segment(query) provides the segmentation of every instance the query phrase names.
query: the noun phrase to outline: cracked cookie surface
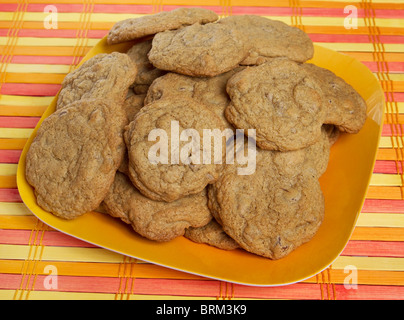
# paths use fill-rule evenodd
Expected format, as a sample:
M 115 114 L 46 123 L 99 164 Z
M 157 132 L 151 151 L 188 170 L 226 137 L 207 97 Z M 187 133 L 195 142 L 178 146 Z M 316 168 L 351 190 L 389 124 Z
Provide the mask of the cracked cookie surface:
M 151 15 L 147 15 L 137 18 L 131 18 L 117 22 L 111 29 L 108 34 L 107 39 L 108 44 L 113 44 L 132 40 L 155 34 L 167 30 L 177 29 L 181 27 L 198 23 L 202 24 L 216 21 L 218 18 L 217 14 L 212 11 L 202 8 L 179 8 L 174 10 Z
M 72 219 L 86 212 L 96 209 L 102 201 L 114 179 L 115 173 L 122 160 L 125 148 L 122 133 L 126 118 L 120 106 L 109 100 L 80 100 L 58 110 L 43 121 L 27 153 L 26 162 L 26 179 L 34 188 L 38 204 L 44 209 L 66 219 Z
M 218 23 L 230 26 L 240 32 L 244 38 L 244 42 L 249 46 L 249 54 L 246 59 L 241 62 L 242 65 L 252 65 L 264 63 L 269 58 L 280 57 L 284 57 L 297 62 L 303 62 L 312 58 L 314 53 L 314 48 L 311 40 L 306 33 L 299 29 L 288 25 L 282 22 L 255 15 L 239 15 L 235 16 L 230 16 L 219 20 Z
M 227 83 L 227 91 L 230 96 L 231 102 L 224 112 L 227 120 L 239 129 L 256 129 L 256 135 L 257 145 L 263 149 L 284 151 L 295 150 L 309 146 L 319 140 L 326 113 L 319 83 L 304 69 L 298 63 L 279 57 L 258 66 L 250 67 L 234 75 Z
M 123 53 L 114 52 L 109 54 L 101 53 L 84 62 L 80 67 L 66 75 L 62 83 L 62 86 L 58 97 L 56 109 L 60 109 L 73 102 L 83 99 L 101 99 L 106 97 L 115 100 L 119 103 L 123 102 L 127 94 L 129 86 L 134 82 L 137 72 L 136 66 L 132 62 L 128 55 Z
M 196 100 L 202 103 L 219 116 L 228 128 L 234 129 L 224 116 L 224 111 L 230 102 L 230 99 L 226 91 L 226 86 L 228 79 L 244 68 L 237 68 L 214 77 L 192 77 L 174 73 L 169 73 L 155 80 L 149 88 L 148 92 L 145 99 L 145 104 L 168 97 L 176 97 L 180 99 L 185 96 Z
M 201 227 L 209 223 L 212 217 L 208 208 L 206 190 L 199 193 L 185 197 L 170 203 L 152 200 L 146 197 L 137 190 L 127 176 L 118 172 L 115 177 L 115 180 L 103 202 L 106 210 L 111 216 L 122 219 L 126 223 L 131 224 L 135 231 L 147 239 L 158 241 L 168 241 L 183 235 L 187 228 L 192 227 Z
M 128 125 L 125 131 L 125 141 L 128 149 L 130 178 L 139 190 L 151 199 L 170 202 L 190 194 L 201 192 L 207 185 L 216 181 L 223 167 L 226 148 L 226 137 L 220 135 L 217 142 L 212 138 L 208 143 L 203 143 L 203 138 L 207 130 L 213 134 L 215 129 L 221 134 L 224 128 L 223 123 L 217 115 L 206 107 L 192 99 L 174 99 L 170 98 L 158 100 L 143 107 L 132 122 Z M 221 150 L 215 153 L 215 147 L 220 142 L 222 146 Z M 151 133 L 156 136 L 149 137 Z
M 156 68 L 192 76 L 214 76 L 236 68 L 243 59 L 247 56 L 248 52 L 239 32 L 229 26 L 216 23 L 211 23 L 203 25 L 196 24 L 173 31 L 168 31 L 157 33 L 153 39 L 152 48 L 149 53 L 149 59 Z
M 302 64 L 302 67 L 309 72 L 319 82 L 324 96 L 326 110 L 327 110 L 324 122 L 326 124 L 331 124 L 337 127 L 341 132 L 356 133 L 362 128 L 366 120 L 367 114 L 366 115 L 367 109 L 366 103 L 356 90 L 355 90 L 341 78 L 336 75 L 331 71 L 309 63 Z
M 184 236 L 189 239 L 197 243 L 201 243 L 206 244 L 225 250 L 233 250 L 240 247 L 239 246 L 236 241 L 226 234 L 221 226 L 213 218 L 207 225 L 200 227 L 191 227 L 186 230 Z
M 328 136 L 324 129 L 319 142 L 305 149 L 287 152 L 280 152 L 257 149 L 256 162 L 256 170 L 254 174 L 242 176 L 237 174 L 237 165 L 230 165 L 226 166 L 222 175 L 217 182 L 209 187 L 209 206 L 214 217 L 219 217 L 218 221 L 222 226 L 225 232 L 237 242 L 246 251 L 272 259 L 278 259 L 287 255 L 299 246 L 312 238 L 322 223 L 324 212 L 324 199 L 318 179 L 327 167 L 330 146 Z M 236 152 L 244 152 L 244 149 L 240 149 Z

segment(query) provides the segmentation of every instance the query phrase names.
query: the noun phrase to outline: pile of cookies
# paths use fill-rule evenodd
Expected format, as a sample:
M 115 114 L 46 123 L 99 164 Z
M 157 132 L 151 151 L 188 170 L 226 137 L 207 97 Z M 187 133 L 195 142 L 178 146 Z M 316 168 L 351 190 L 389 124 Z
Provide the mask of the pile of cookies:
M 114 52 L 95 55 L 65 77 L 57 101 L 56 111 L 42 122 L 26 156 L 26 179 L 33 186 L 39 207 L 65 219 L 73 219 L 87 212 L 100 210 L 131 225 L 136 233 L 150 240 L 168 241 L 182 235 L 195 242 L 208 244 L 225 250 L 240 249 L 271 259 L 282 258 L 313 237 L 322 223 L 324 214 L 324 200 L 318 179 L 327 168 L 331 145 L 336 141 L 340 132 L 357 133 L 366 121 L 366 104 L 359 94 L 348 84 L 330 71 L 306 62 L 313 56 L 313 43 L 304 32 L 280 22 L 257 16 L 232 16 L 220 19 L 214 12 L 200 8 L 182 8 L 117 22 L 106 37 L 109 45 L 133 40 L 133 46 L 125 53 Z M 229 145 L 233 157 L 248 154 L 254 148 L 254 173 L 241 175 L 238 170 L 246 163 L 226 163 L 228 149 L 206 162 L 196 161 L 195 154 L 204 154 L 206 147 L 214 148 L 214 141 L 209 145 L 192 145 L 185 156 L 188 161 L 178 161 L 184 147 L 189 145 L 188 139 L 179 139 L 179 148 L 160 148 L 157 154 L 171 159 L 169 163 L 150 161 L 150 152 L 159 140 L 149 138 L 154 129 L 164 130 L 169 146 L 176 139 L 175 134 L 190 130 L 202 137 L 206 129 L 229 133 L 219 137 L 225 145 Z M 236 143 L 241 131 L 243 144 Z

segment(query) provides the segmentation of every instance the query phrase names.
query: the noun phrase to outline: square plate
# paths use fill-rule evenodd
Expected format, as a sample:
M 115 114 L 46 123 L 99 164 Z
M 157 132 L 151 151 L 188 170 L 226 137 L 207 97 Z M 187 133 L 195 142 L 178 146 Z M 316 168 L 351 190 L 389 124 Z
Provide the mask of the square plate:
M 55 229 L 77 238 L 115 252 L 159 265 L 190 273 L 240 284 L 263 286 L 274 286 L 294 283 L 313 276 L 328 267 L 343 250 L 353 231 L 364 201 L 373 170 L 383 122 L 384 95 L 379 83 L 368 68 L 353 58 L 316 45 L 314 57 L 310 62 L 333 71 L 354 87 L 366 101 L 368 118 L 359 134 L 342 134 L 332 148 L 327 172 L 319 179 L 325 198 L 325 213 L 324 222 L 313 239 L 298 248 L 285 258 L 274 261 L 241 250 L 225 251 L 207 245 L 195 243 L 183 237 L 179 237 L 167 243 L 159 243 L 145 239 L 135 233 L 132 228 L 119 220 L 98 212 L 87 213 L 74 220 L 64 220 L 45 211 L 37 205 L 33 190 L 25 178 L 25 164 L 26 154 L 41 122 L 55 110 L 57 95 L 46 110 L 24 148 L 18 165 L 17 178 L 18 189 L 24 203 L 38 219 Z M 104 37 L 84 58 L 81 63 L 99 53 L 109 53 L 113 51 L 126 52 L 135 42 L 108 46 Z

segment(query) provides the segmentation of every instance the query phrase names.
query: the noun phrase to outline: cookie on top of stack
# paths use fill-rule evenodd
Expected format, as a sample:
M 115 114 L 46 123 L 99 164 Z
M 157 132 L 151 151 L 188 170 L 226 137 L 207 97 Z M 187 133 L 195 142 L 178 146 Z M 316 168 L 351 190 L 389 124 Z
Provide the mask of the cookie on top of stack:
M 28 151 L 26 161 L 26 178 L 33 187 L 39 206 L 63 219 L 73 219 L 102 205 L 106 213 L 132 226 L 137 234 L 154 241 L 169 241 L 179 236 L 226 250 L 238 249 L 271 259 L 281 259 L 313 237 L 322 223 L 325 211 L 323 194 L 318 179 L 326 171 L 331 147 L 341 132 L 352 134 L 359 132 L 366 119 L 366 103 L 350 85 L 330 71 L 306 62 L 314 56 L 312 40 L 301 30 L 263 17 L 248 15 L 219 18 L 214 12 L 200 8 L 181 8 L 175 10 L 117 22 L 107 36 L 108 45 L 134 40 L 134 45 L 125 53 L 97 54 L 64 78 L 57 102 L 56 112 L 44 120 Z M 205 163 L 192 156 L 214 149 L 214 138 L 208 145 L 189 143 L 189 138 L 196 135 L 202 137 L 206 129 L 227 132 L 219 137 L 224 146 L 231 146 Z M 238 171 L 246 163 L 226 162 L 229 152 L 234 159 L 249 152 L 250 145 L 245 143 L 240 146 L 235 137 L 241 133 L 244 141 L 253 140 L 255 171 L 241 176 Z M 150 152 L 158 139 L 150 140 L 150 133 L 156 129 L 163 130 L 169 146 L 177 142 L 176 148 L 159 148 L 159 156 L 177 160 L 168 162 L 150 160 Z M 175 137 L 180 132 L 187 132 L 187 139 Z

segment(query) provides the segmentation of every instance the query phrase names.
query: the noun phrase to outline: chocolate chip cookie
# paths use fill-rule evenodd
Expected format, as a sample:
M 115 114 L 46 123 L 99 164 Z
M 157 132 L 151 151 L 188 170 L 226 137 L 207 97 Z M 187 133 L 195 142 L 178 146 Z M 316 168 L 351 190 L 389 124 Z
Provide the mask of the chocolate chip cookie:
M 122 134 L 123 128 L 127 121 L 121 106 L 110 100 L 85 100 L 81 99 L 58 110 L 43 121 L 27 153 L 26 160 L 26 177 L 29 184 L 33 186 L 38 204 L 45 210 L 65 219 L 72 219 L 97 208 L 104 198 L 114 179 L 115 173 L 121 162 L 125 148 Z
M 197 24 L 172 31 L 161 32 L 155 35 L 152 44 L 152 48 L 149 53 L 149 59 L 155 67 L 161 69 L 192 76 L 214 76 L 236 68 L 242 60 L 246 58 L 248 51 L 242 37 L 238 31 L 230 26 L 216 23 L 210 23 L 203 25 Z
M 134 82 L 137 73 L 137 69 L 127 54 L 115 52 L 109 54 L 101 53 L 84 62 L 80 67 L 66 75 L 63 81 L 58 97 L 56 109 L 60 109 L 73 102 L 83 99 L 102 99 L 107 96 L 119 103 L 123 102 L 127 94 L 129 86 Z
M 212 11 L 202 8 L 179 8 L 174 10 L 151 15 L 147 15 L 137 18 L 131 18 L 117 22 L 111 29 L 108 34 L 107 39 L 108 44 L 113 44 L 132 40 L 155 34 L 167 30 L 177 29 L 183 26 L 191 25 L 197 23 L 203 24 L 216 21 L 218 18 L 217 14 Z
M 168 241 L 183 235 L 186 229 L 190 227 L 201 227 L 209 223 L 212 217 L 208 208 L 206 190 L 203 190 L 197 194 L 191 195 L 170 203 L 157 201 L 152 200 L 146 197 L 137 190 L 127 176 L 118 172 L 112 185 L 107 195 L 104 200 L 104 205 L 107 212 L 111 215 L 121 219 L 126 223 L 131 224 L 134 230 L 142 236 L 148 239 L 158 241 Z
M 130 178 L 139 190 L 148 197 L 155 200 L 171 202 L 187 195 L 201 192 L 207 185 L 217 180 L 224 164 L 226 136 L 220 135 L 224 128 L 221 119 L 211 110 L 192 99 L 185 98 L 179 99 L 166 98 L 158 100 L 143 107 L 132 122 L 127 127 L 125 133 L 125 141 L 128 149 Z M 218 139 L 209 139 L 211 132 Z M 204 137 L 208 140 L 204 143 Z
M 244 42 L 249 46 L 249 55 L 240 63 L 243 65 L 253 65 L 262 63 L 268 60 L 268 58 L 281 57 L 285 57 L 291 60 L 299 62 L 304 62 L 312 58 L 314 53 L 314 48 L 311 40 L 307 34 L 298 28 L 292 27 L 283 22 L 255 15 L 239 15 L 235 16 L 230 16 L 219 20 L 218 23 L 230 26 L 240 32 L 244 38 Z

